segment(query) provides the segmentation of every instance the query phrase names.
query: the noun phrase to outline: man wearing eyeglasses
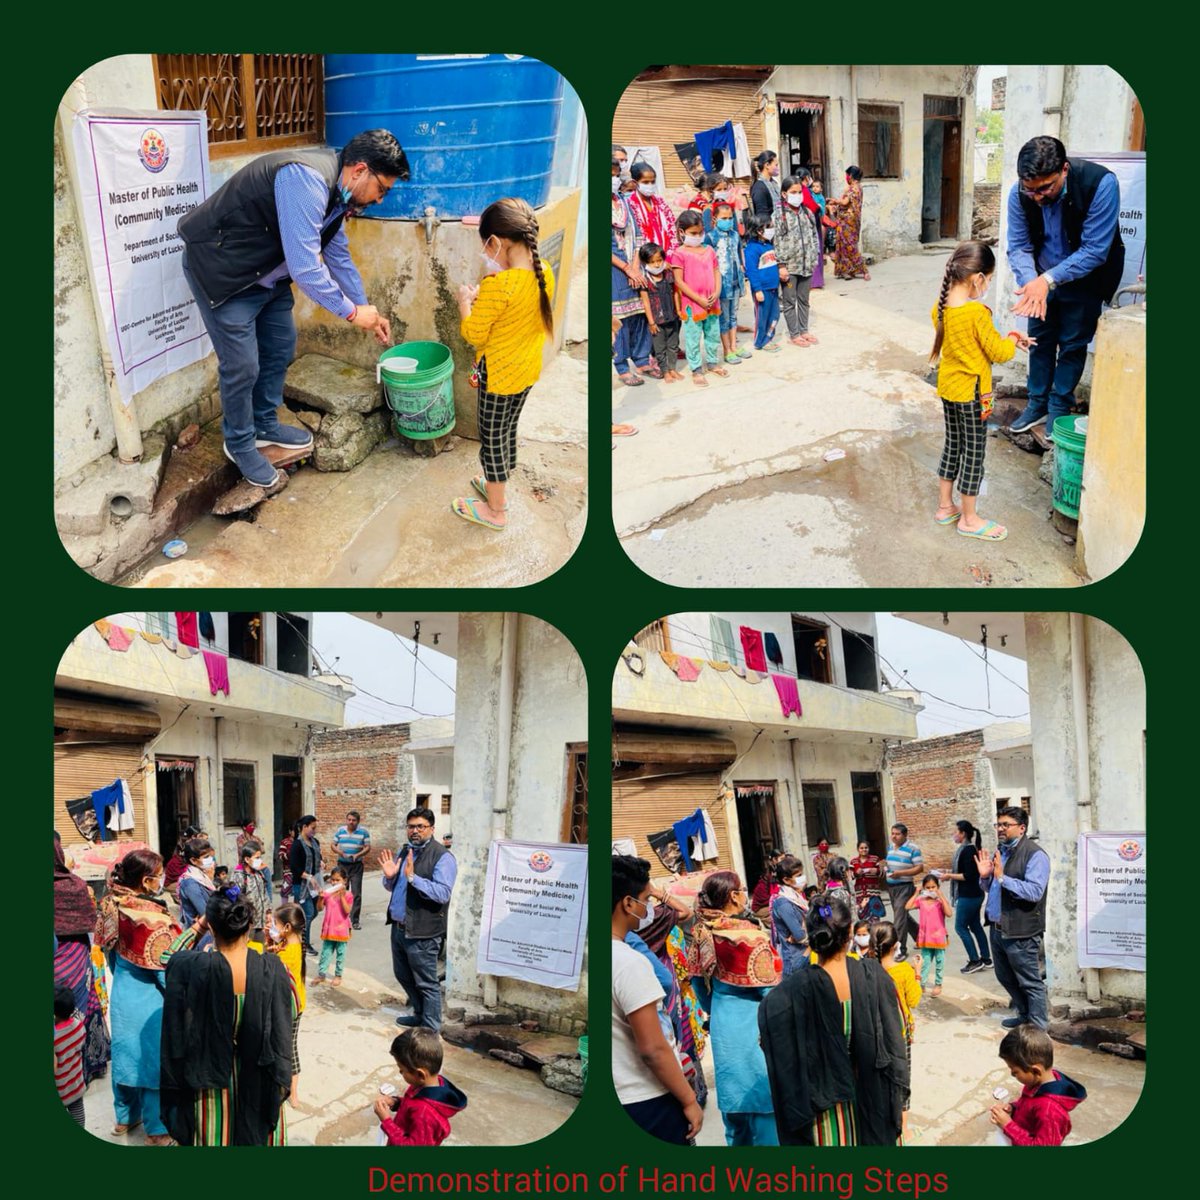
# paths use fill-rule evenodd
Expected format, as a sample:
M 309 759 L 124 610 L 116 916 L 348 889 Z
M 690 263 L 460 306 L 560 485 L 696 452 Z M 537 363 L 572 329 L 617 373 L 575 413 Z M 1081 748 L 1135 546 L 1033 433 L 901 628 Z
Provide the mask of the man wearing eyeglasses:
M 1008 993 L 1017 1014 L 1000 1022 L 1006 1029 L 1029 1023 L 1044 1029 L 1048 1028 L 1047 988 L 1041 974 L 1041 946 L 1045 928 L 1046 897 L 1050 873 L 1049 855 L 1026 836 L 1029 816 L 1019 807 L 1007 807 L 1000 811 L 995 825 L 1000 846 L 993 855 L 981 849 L 975 857 L 985 898 L 985 913 L 990 935 L 995 976 Z
M 1056 418 L 1069 412 L 1104 302 L 1113 298 L 1124 267 L 1124 248 L 1119 229 L 1119 190 L 1116 175 L 1101 165 L 1081 159 L 1068 159 L 1063 143 L 1054 137 L 1038 136 L 1024 143 L 1017 160 L 1018 182 L 1014 184 L 1007 201 L 1007 259 L 1016 283 L 1014 313 L 1028 318 L 1028 336 L 1037 342 L 1030 350 L 1027 406 L 1009 428 L 1018 434 L 1045 420 L 1048 434 Z
M 378 128 L 358 134 L 339 152 L 329 147 L 280 150 L 260 156 L 234 174 L 214 194 L 179 220 L 178 233 L 185 246 L 181 266 L 217 355 L 225 454 L 251 483 L 267 488 L 277 480 L 277 470 L 260 451 L 272 446 L 301 451 L 312 447 L 312 435 L 278 420 L 284 377 L 296 351 L 292 282 L 312 300 L 343 320 L 374 335 L 380 345 L 390 345 L 390 323 L 367 299 L 362 280 L 350 256 L 343 220 L 382 200 L 397 180 L 409 178 L 408 160 L 393 134 Z
M 416 807 L 406 815 L 408 846 L 398 854 L 386 849 L 380 856 L 384 888 L 391 893 L 386 919 L 391 928 L 391 946 L 394 976 L 406 993 L 412 1012 L 396 1017 L 396 1024 L 405 1027 L 422 1026 L 440 1031 L 442 1020 L 442 999 L 438 970 L 438 957 L 447 932 L 448 907 L 457 872 L 455 857 L 434 835 L 435 816 L 431 808 Z

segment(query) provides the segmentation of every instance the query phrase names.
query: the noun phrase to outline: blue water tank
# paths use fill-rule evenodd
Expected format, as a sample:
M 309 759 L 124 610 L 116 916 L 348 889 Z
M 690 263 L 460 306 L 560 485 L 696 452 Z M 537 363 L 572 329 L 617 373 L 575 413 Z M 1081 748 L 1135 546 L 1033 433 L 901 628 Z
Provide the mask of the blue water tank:
M 552 165 L 562 103 L 563 78 L 556 70 L 533 58 L 509 55 L 438 55 L 332 54 L 324 56 L 326 143 L 340 149 L 353 135 L 370 128 L 388 128 L 397 138 L 410 161 L 410 181 L 397 183 L 384 201 L 369 208 L 363 215 L 383 219 L 416 219 L 431 205 L 443 219 L 477 215 L 491 202 L 506 195 L 522 198 L 536 208 L 546 203 L 550 194 Z

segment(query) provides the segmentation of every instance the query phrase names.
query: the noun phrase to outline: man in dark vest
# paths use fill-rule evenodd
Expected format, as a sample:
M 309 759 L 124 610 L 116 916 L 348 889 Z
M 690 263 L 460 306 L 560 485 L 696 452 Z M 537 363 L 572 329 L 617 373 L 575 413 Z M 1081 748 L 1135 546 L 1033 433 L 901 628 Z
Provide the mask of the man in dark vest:
M 392 133 L 378 128 L 354 136 L 340 152 L 326 147 L 275 151 L 258 157 L 233 175 L 218 191 L 179 220 L 178 231 L 185 245 L 182 267 L 217 355 L 222 406 L 225 453 L 249 482 L 266 487 L 275 482 L 277 471 L 260 451 L 270 445 L 302 450 L 312 446 L 310 433 L 282 423 L 278 416 L 285 374 L 296 350 L 292 282 L 312 300 L 348 323 L 372 333 L 382 345 L 390 344 L 390 323 L 367 300 L 362 281 L 351 259 L 342 220 L 383 199 L 397 179 L 409 178 L 407 158 Z
M 1062 141 L 1041 135 L 1026 142 L 1017 159 L 1017 176 L 1007 201 L 1007 258 L 1016 282 L 1014 314 L 1028 317 L 1028 336 L 1037 343 L 1030 351 L 1027 406 L 1011 426 L 1011 432 L 1025 432 L 1044 419 L 1048 435 L 1056 418 L 1068 414 L 1103 304 L 1111 299 L 1119 284 L 1124 264 L 1124 249 L 1119 230 L 1119 190 L 1116 176 L 1104 166 L 1081 159 L 1068 159 Z
M 391 893 L 386 917 L 391 929 L 391 945 L 394 975 L 407 994 L 412 1013 L 399 1016 L 395 1023 L 402 1026 L 423 1026 L 440 1031 L 442 1019 L 442 998 L 438 972 L 438 955 L 447 933 L 447 912 L 458 869 L 453 854 L 434 837 L 435 814 L 429 808 L 416 807 L 406 815 L 408 847 L 397 856 L 387 849 L 380 855 L 384 888 Z
M 1000 848 L 992 855 L 981 849 L 976 858 L 985 899 L 985 913 L 990 932 L 994 972 L 1018 1012 L 1001 1022 L 1007 1029 L 1028 1023 L 1048 1029 L 1047 989 L 1041 973 L 1041 949 L 1045 926 L 1046 897 L 1050 873 L 1050 860 L 1046 852 L 1027 836 L 1028 816 L 1020 807 L 1006 807 L 999 812 L 996 825 Z

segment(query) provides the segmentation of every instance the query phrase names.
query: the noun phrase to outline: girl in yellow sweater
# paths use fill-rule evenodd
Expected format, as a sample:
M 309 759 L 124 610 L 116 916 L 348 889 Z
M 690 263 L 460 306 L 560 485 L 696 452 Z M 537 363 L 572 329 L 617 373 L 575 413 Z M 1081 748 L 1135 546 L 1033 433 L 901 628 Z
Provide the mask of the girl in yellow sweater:
M 479 497 L 458 497 L 452 503 L 453 511 L 463 519 L 498 531 L 507 523 L 506 485 L 517 461 L 517 422 L 529 391 L 540 375 L 545 337 L 553 335 L 554 273 L 539 259 L 537 215 L 525 201 L 509 197 L 490 204 L 481 215 L 479 229 L 486 275 L 478 287 L 463 286 L 459 290 L 462 337 L 476 349 L 478 378 L 478 424 L 482 473 L 470 481 Z
M 956 524 L 960 535 L 996 542 L 1008 537 L 1006 527 L 977 515 L 976 506 L 983 475 L 988 419 L 992 408 L 991 364 L 1010 361 L 1018 346 L 1026 350 L 1034 342 L 1015 330 L 1002 338 L 993 327 L 991 310 L 980 302 L 987 291 L 996 266 L 993 251 L 982 241 L 961 242 L 948 260 L 938 300 L 931 313 L 936 332 L 930 365 L 938 364 L 937 386 L 945 421 L 945 442 L 939 465 L 939 505 L 934 518 L 939 525 Z M 962 508 L 953 503 L 954 480 L 958 480 Z

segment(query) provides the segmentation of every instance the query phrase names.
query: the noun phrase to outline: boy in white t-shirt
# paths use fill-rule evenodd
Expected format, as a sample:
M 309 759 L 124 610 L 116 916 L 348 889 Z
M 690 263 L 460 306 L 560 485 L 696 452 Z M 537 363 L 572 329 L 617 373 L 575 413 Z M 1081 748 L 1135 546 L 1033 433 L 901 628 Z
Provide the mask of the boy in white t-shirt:
M 655 1136 L 676 1144 L 692 1144 L 704 1117 L 672 1044 L 668 1041 L 659 1018 L 664 991 L 648 961 L 624 942 L 626 934 L 647 926 L 654 916 L 654 902 L 650 895 L 650 864 L 644 859 L 616 854 L 612 859 L 612 1010 L 611 1027 L 613 1081 L 621 1104 L 637 1125 Z

